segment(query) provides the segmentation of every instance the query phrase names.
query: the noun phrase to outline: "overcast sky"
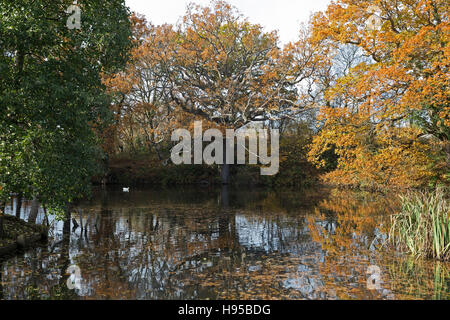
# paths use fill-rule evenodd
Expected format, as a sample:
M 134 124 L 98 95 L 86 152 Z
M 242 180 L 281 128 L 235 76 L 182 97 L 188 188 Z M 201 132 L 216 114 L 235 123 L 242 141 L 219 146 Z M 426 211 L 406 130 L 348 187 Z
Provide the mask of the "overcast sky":
M 283 43 L 296 40 L 301 21 L 302 22 L 308 22 L 311 13 L 325 9 L 330 0 L 228 0 L 228 2 L 238 8 L 240 12 L 249 18 L 250 22 L 257 23 L 265 27 L 267 31 L 275 30 L 279 31 L 280 38 Z M 127 5 L 134 11 L 145 15 L 149 21 L 155 25 L 159 25 L 165 23 L 175 24 L 181 16 L 185 13 L 188 3 L 193 2 L 204 5 L 210 4 L 210 0 L 126 0 Z

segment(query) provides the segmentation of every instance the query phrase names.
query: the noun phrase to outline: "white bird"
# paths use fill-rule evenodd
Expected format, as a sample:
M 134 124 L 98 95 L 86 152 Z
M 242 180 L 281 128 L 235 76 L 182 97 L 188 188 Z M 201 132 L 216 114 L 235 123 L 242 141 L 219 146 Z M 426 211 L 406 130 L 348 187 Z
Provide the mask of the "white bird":
M 130 192 L 130 188 L 129 187 L 127 188 L 123 188 L 123 192 L 128 193 Z

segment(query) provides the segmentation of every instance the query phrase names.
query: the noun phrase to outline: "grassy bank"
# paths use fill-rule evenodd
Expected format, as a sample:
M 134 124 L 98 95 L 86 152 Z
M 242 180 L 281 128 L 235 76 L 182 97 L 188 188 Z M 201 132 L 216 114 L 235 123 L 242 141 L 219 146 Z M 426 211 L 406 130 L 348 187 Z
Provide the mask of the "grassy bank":
M 397 249 L 408 252 L 414 256 L 421 257 L 431 258 L 444 261 L 450 261 L 450 203 L 448 197 L 448 189 L 440 188 L 432 192 L 411 192 L 402 197 L 402 204 L 401 211 L 392 217 L 392 224 L 390 232 L 390 239 Z

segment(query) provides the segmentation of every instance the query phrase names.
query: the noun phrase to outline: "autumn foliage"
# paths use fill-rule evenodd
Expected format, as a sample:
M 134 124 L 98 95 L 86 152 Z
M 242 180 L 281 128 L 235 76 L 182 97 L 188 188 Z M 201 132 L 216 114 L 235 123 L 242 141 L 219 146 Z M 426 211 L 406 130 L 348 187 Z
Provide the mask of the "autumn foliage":
M 448 182 L 450 157 L 449 140 L 450 111 L 449 106 L 449 44 L 448 1 L 366 1 L 345 0 L 330 4 L 326 12 L 317 14 L 313 20 L 313 39 L 320 42 L 326 39 L 329 47 L 356 46 L 361 53 L 370 59 L 355 65 L 343 76 L 337 79 L 325 94 L 326 105 L 321 108 L 319 118 L 323 123 L 321 130 L 315 138 L 309 158 L 320 166 L 326 165 L 322 155 L 326 150 L 333 148 L 339 160 L 336 170 L 326 175 L 326 180 L 338 184 L 362 186 L 374 188 L 395 187 L 417 187 L 431 181 L 437 183 Z M 379 17 L 380 29 L 367 28 L 366 22 L 372 14 L 367 10 L 371 5 L 380 8 Z
M 161 147 L 173 128 L 190 126 L 195 118 L 204 120 L 206 126 L 237 129 L 252 123 L 260 123 L 289 133 L 286 128 L 299 125 L 318 128 L 307 153 L 309 161 L 325 171 L 324 180 L 339 185 L 381 189 L 388 187 L 406 188 L 449 183 L 450 153 L 449 134 L 450 115 L 448 83 L 449 45 L 448 2 L 441 0 L 385 1 L 341 0 L 330 4 L 327 10 L 316 14 L 308 25 L 300 28 L 298 41 L 281 46 L 276 32 L 265 32 L 261 26 L 251 23 L 233 7 L 224 1 L 212 1 L 209 6 L 190 5 L 178 25 L 153 26 L 141 17 L 133 15 L 135 45 L 130 63 L 124 72 L 104 78 L 104 84 L 118 96 L 114 108 L 116 123 L 105 140 L 113 152 L 142 147 L 155 152 L 162 160 Z M 367 24 L 374 19 L 378 22 L 377 29 Z

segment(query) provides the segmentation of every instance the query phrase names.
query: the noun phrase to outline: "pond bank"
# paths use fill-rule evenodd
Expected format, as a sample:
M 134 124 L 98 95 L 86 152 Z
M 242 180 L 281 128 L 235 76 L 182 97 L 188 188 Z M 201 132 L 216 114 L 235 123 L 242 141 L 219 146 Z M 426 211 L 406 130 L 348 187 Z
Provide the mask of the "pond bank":
M 17 251 L 23 249 L 35 246 L 40 243 L 46 241 L 48 237 L 48 229 L 40 225 L 37 225 L 26 222 L 16 217 L 8 215 L 4 215 L 3 227 L 4 231 L 3 237 L 0 241 L 0 259 L 5 256 L 12 255 Z

